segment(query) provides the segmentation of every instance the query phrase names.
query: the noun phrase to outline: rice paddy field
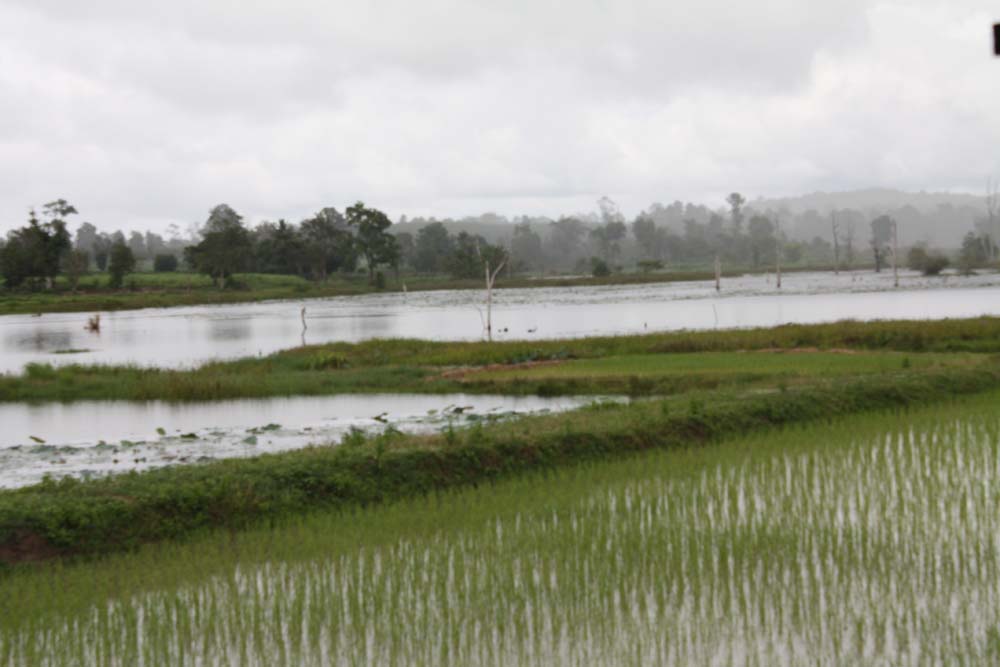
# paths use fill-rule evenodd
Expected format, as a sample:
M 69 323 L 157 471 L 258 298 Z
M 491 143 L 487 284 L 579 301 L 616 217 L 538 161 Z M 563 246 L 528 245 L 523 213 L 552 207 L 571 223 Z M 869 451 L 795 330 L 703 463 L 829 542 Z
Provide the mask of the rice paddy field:
M 185 542 L 160 544 L 88 562 L 17 566 L 0 575 L 0 665 L 400 665 L 983 664 L 1000 660 L 1000 393 L 995 392 L 953 403 L 899 413 L 871 414 L 733 439 L 703 447 L 651 452 L 615 462 L 591 463 L 354 511 L 318 513 L 244 532 L 207 532 Z

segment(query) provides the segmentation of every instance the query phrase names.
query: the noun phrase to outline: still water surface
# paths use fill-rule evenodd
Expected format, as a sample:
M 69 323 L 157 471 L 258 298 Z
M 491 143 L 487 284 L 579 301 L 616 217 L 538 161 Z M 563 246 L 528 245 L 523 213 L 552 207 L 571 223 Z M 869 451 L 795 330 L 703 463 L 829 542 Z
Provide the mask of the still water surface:
M 307 343 L 406 337 L 441 340 L 475 340 L 483 338 L 483 292 L 474 290 L 384 294 L 295 301 L 140 310 L 102 314 L 102 332 L 90 333 L 83 328 L 89 313 L 0 316 L 0 372 L 19 372 L 27 362 L 133 364 L 164 367 L 192 366 L 209 360 L 261 355 Z M 724 279 L 722 292 L 717 294 L 711 281 L 596 287 L 513 289 L 496 291 L 493 315 L 495 339 L 544 339 L 687 329 L 732 328 L 835 321 L 841 319 L 911 319 L 1000 315 L 1000 277 L 996 274 L 968 277 L 953 276 L 926 278 L 910 272 L 903 274 L 899 290 L 892 289 L 892 274 L 852 273 L 786 273 L 780 292 L 769 275 Z M 299 309 L 307 307 L 307 329 L 303 331 Z
M 85 477 L 222 458 L 247 456 L 339 441 L 352 427 L 375 433 L 391 425 L 399 430 L 416 433 L 436 431 L 452 424 L 458 427 L 480 420 L 502 419 L 509 416 L 563 411 L 591 403 L 595 398 L 471 395 L 374 394 L 217 401 L 186 403 L 114 401 L 90 401 L 36 404 L 14 403 L 0 404 L 0 487 L 20 486 L 40 481 L 44 475 Z

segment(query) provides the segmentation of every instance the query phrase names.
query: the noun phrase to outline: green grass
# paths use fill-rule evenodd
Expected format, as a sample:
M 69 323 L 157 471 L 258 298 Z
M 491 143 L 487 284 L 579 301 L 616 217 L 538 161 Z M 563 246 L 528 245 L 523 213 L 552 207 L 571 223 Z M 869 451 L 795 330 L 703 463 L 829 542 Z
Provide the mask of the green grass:
M 569 378 L 671 377 L 697 375 L 720 376 L 735 374 L 800 377 L 890 372 L 909 367 L 920 368 L 980 360 L 983 356 L 972 354 L 912 354 L 900 352 L 772 352 L 748 351 L 744 352 L 713 352 L 682 354 L 656 354 L 615 356 L 592 359 L 573 360 L 531 367 L 476 371 L 467 376 L 468 381 L 495 380 Z
M 569 664 L 992 664 L 998 656 L 1000 554 L 995 543 L 1000 530 L 1000 420 L 995 409 L 1000 393 L 917 411 L 875 414 L 737 437 L 710 447 L 648 452 L 620 461 L 585 464 L 348 512 L 321 512 L 240 533 L 212 531 L 184 544 L 161 545 L 95 562 L 17 568 L 0 580 L 0 663 L 37 665 L 225 664 L 262 665 L 347 664 Z
M 351 438 L 345 446 L 309 448 L 287 453 L 162 469 L 83 482 L 70 479 L 0 493 L 0 560 L 13 561 L 60 554 L 103 553 L 153 540 L 176 538 L 209 526 L 245 527 L 263 519 L 287 516 L 325 506 L 356 506 L 487 481 L 520 472 L 595 459 L 605 459 L 654 448 L 674 448 L 765 428 L 869 410 L 904 407 L 1000 387 L 1000 369 L 995 366 L 901 372 L 860 379 L 846 378 L 826 385 L 780 391 L 740 393 L 711 392 L 627 405 L 610 404 L 556 416 L 527 418 L 424 437 L 390 434 L 367 440 Z
M 0 375 L 0 401 L 80 400 L 85 399 L 192 400 L 396 391 L 435 393 L 462 391 L 552 395 L 624 392 L 634 395 L 668 394 L 691 389 L 746 385 L 779 381 L 797 382 L 830 374 L 886 372 L 909 364 L 918 367 L 977 363 L 976 354 L 1000 354 L 1000 318 L 933 321 L 851 322 L 742 330 L 674 333 L 527 342 L 440 342 L 400 339 L 316 345 L 279 352 L 267 357 L 212 363 L 193 370 L 161 370 L 130 367 L 29 365 L 22 375 Z M 561 365 L 466 374 L 462 372 L 493 364 L 513 365 L 541 361 L 562 361 Z M 796 354 L 747 354 L 755 350 L 796 350 Z M 844 348 L 873 354 L 846 355 L 835 352 Z

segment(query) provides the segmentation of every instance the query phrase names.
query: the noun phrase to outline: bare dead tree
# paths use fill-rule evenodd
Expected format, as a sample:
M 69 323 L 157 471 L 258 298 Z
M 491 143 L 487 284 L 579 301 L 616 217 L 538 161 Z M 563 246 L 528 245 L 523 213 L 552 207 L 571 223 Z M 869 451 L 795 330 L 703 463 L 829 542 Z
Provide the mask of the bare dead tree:
M 846 233 L 845 256 L 848 271 L 853 271 L 854 249 L 855 223 L 854 219 L 848 219 L 846 227 Z
M 782 229 L 780 215 L 775 215 L 775 242 L 776 264 L 776 288 L 781 290 L 781 271 L 782 249 Z
M 840 232 L 840 226 L 836 216 L 836 212 L 832 209 L 831 214 L 831 224 L 833 241 L 834 255 L 834 269 L 835 275 L 839 275 L 840 259 L 840 246 L 839 242 Z
M 893 244 L 892 251 L 892 264 L 894 279 L 894 287 L 899 288 L 898 261 L 898 222 L 893 218 L 892 225 L 892 240 Z
M 497 277 L 507 263 L 509 258 L 505 252 L 499 259 L 497 265 L 491 269 L 490 262 L 490 258 L 484 256 L 478 243 L 476 244 L 477 253 L 484 263 L 486 290 L 486 303 L 487 309 L 485 326 L 487 335 L 487 340 L 492 343 L 492 321 L 491 317 L 492 303 L 492 292 L 495 281 Z
M 720 281 L 721 283 L 721 264 L 720 259 L 717 254 L 715 257 L 715 287 L 717 292 L 719 292 L 721 288 Z
M 987 180 L 985 200 L 988 222 L 988 231 L 990 239 L 989 248 L 989 256 L 994 262 L 997 258 L 997 238 L 998 238 L 996 226 L 998 218 L 1000 218 L 1000 185 L 991 178 Z

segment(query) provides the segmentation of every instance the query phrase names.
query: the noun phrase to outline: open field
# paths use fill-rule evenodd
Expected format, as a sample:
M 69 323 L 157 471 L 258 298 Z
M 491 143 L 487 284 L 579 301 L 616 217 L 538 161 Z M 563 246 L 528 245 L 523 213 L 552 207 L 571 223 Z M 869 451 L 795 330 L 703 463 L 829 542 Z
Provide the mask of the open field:
M 110 289 L 107 274 L 92 274 L 82 278 L 75 294 L 62 277 L 57 281 L 54 290 L 36 292 L 0 290 L 0 315 L 127 310 L 205 304 L 241 303 L 281 299 L 294 299 L 357 295 L 381 291 L 368 284 L 365 275 L 337 275 L 320 284 L 297 276 L 266 274 L 236 274 L 233 279 L 235 287 L 218 290 L 207 275 L 183 272 L 148 273 L 140 272 L 127 275 L 124 289 Z M 576 276 L 531 277 L 519 276 L 498 278 L 497 288 L 535 288 L 628 285 L 708 280 L 715 276 L 711 270 L 693 269 L 681 271 L 663 271 L 644 273 L 619 273 L 604 277 Z M 483 289 L 482 280 L 452 279 L 446 276 L 403 275 L 398 285 L 393 278 L 389 280 L 388 291 L 400 291 L 404 283 L 408 291 Z M 749 269 L 733 268 L 723 272 L 726 278 L 748 273 Z M 829 267 L 800 267 L 786 269 L 787 272 L 825 270 Z
M 709 447 L 647 452 L 624 460 L 549 470 L 492 484 L 341 513 L 321 512 L 244 532 L 210 532 L 184 544 L 154 546 L 95 562 L 15 569 L 0 580 L 0 663 L 41 665 L 86 664 L 105 665 L 215 663 L 274 665 L 343 664 L 754 664 L 983 664 L 997 660 L 1000 611 L 997 504 L 1000 500 L 1000 420 L 995 409 L 1000 394 L 990 393 L 956 403 L 893 414 L 881 413 L 741 436 Z

